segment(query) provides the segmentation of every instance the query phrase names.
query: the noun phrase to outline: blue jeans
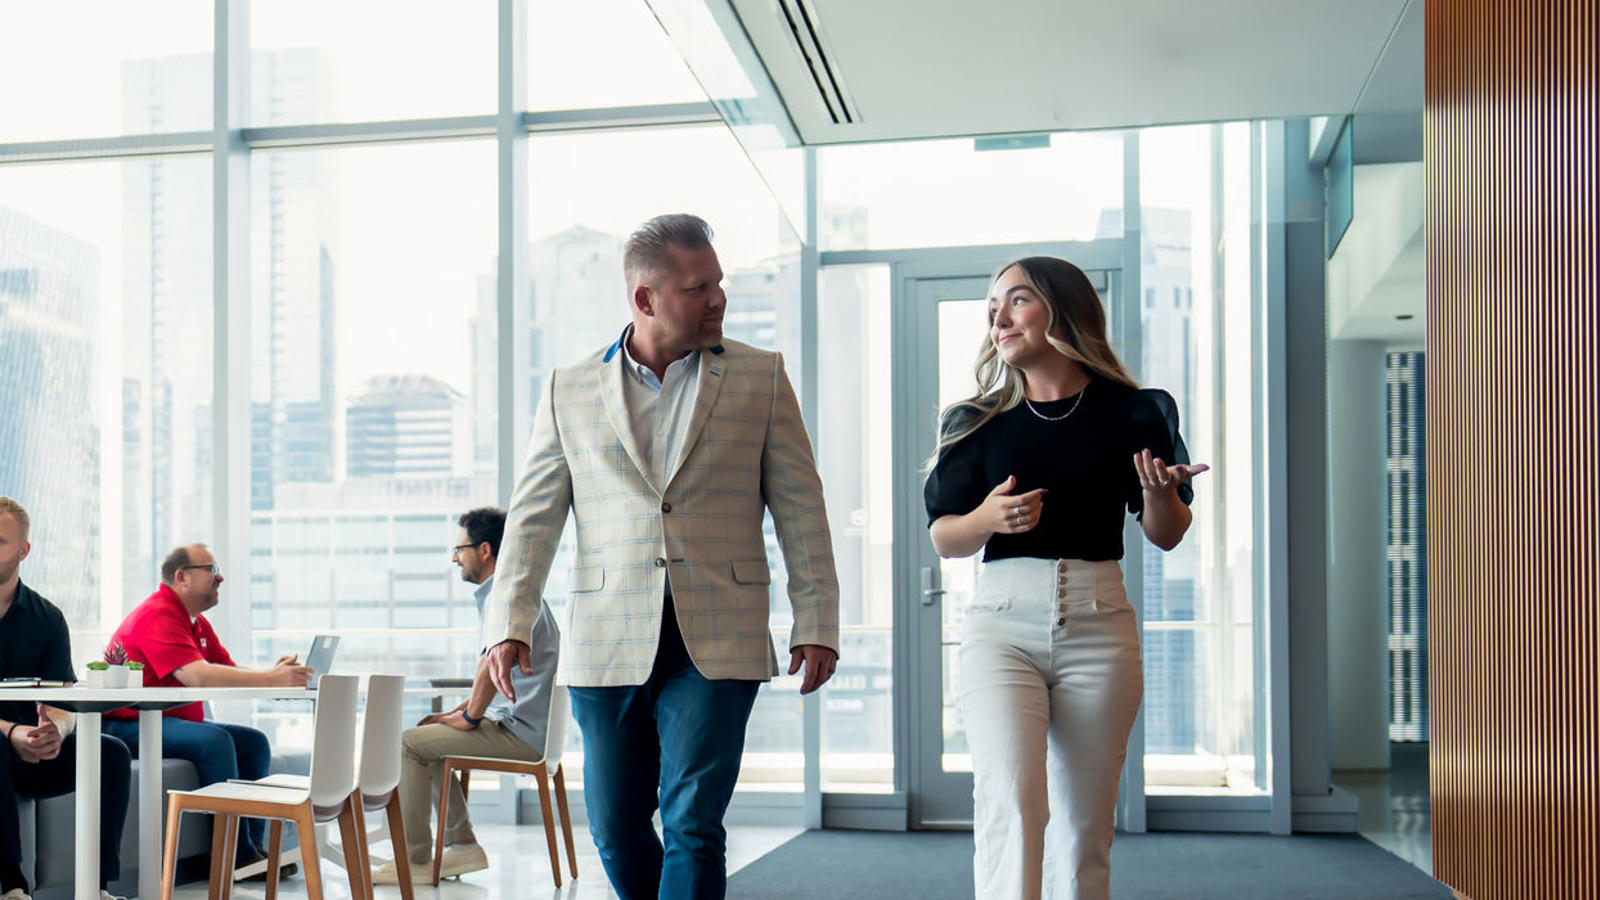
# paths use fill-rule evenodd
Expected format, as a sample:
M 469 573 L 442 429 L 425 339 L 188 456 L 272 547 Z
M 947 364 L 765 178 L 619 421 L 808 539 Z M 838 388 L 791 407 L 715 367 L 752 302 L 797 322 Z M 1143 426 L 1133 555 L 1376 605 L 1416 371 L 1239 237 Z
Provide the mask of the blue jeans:
M 163 757 L 188 760 L 196 766 L 201 787 L 237 778 L 258 780 L 269 773 L 271 758 L 270 746 L 265 733 L 251 727 L 208 720 L 197 722 L 168 716 L 162 719 Z M 248 863 L 265 849 L 265 820 L 244 817 L 236 856 L 237 862 Z M 126 743 L 135 759 L 138 755 L 139 725 L 137 721 L 105 719 L 103 731 Z
M 685 648 L 669 597 L 652 674 L 643 685 L 614 687 L 571 687 L 572 709 L 583 733 L 585 803 L 591 831 L 611 885 L 621 900 L 723 898 L 726 884 L 725 833 L 722 821 L 737 781 L 747 724 L 760 682 L 744 680 L 708 680 L 696 670 Z M 651 820 L 660 803 L 665 847 Z

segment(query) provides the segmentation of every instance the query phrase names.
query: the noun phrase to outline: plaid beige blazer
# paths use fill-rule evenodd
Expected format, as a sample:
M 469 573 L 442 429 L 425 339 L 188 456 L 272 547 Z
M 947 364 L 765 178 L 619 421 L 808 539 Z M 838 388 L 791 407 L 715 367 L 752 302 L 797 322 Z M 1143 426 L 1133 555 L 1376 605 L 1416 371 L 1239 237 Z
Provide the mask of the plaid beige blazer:
M 542 608 L 544 588 L 569 512 L 574 516 L 577 543 L 557 678 L 562 683 L 580 686 L 641 685 L 650 675 L 659 639 L 668 574 L 685 644 L 698 670 L 707 678 L 766 680 L 779 672 L 769 632 L 769 568 L 762 531 L 764 512 L 770 509 L 785 562 L 794 621 L 788 642 L 838 648 L 838 583 L 820 482 L 796 397 L 778 354 L 731 341 L 701 353 L 699 391 L 675 472 L 656 485 L 636 444 L 624 399 L 622 338 L 609 348 L 552 374 L 538 406 L 531 445 L 510 504 L 493 590 L 485 609 L 485 640 L 524 639 Z

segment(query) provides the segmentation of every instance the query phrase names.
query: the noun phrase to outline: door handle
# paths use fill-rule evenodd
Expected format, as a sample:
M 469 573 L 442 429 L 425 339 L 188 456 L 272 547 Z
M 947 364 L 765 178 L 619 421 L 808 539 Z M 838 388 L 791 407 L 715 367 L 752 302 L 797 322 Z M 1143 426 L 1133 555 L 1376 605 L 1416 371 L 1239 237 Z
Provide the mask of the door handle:
M 941 597 L 946 593 L 944 589 L 935 586 L 936 575 L 934 567 L 924 566 L 921 570 L 921 601 L 923 605 L 933 605 L 937 598 Z

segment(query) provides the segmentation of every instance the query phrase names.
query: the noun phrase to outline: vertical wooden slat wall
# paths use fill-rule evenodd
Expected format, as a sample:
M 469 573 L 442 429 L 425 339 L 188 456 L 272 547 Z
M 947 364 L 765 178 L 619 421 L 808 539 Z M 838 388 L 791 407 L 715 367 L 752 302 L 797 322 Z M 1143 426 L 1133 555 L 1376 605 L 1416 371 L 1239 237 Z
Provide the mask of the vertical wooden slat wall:
M 1541 0 L 1427 0 L 1425 154 L 1428 205 L 1427 504 L 1429 575 L 1432 835 L 1435 875 L 1472 900 L 1600 897 L 1600 671 L 1597 564 L 1600 553 L 1600 406 L 1600 319 L 1596 158 L 1600 47 L 1596 3 Z

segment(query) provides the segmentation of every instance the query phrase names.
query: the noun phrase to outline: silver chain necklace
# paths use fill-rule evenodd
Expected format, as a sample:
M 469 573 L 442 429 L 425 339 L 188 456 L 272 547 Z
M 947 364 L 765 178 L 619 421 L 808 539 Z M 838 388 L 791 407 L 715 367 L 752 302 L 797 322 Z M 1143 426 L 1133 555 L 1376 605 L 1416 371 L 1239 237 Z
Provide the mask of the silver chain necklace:
M 1037 410 L 1024 395 L 1024 402 L 1029 410 L 1037 417 L 1045 421 L 1056 422 L 1061 421 L 1071 416 L 1076 410 L 1080 404 L 1087 389 L 1087 382 L 1077 395 L 1077 399 L 1069 410 L 1065 413 L 1059 416 L 1053 417 L 1044 415 Z

